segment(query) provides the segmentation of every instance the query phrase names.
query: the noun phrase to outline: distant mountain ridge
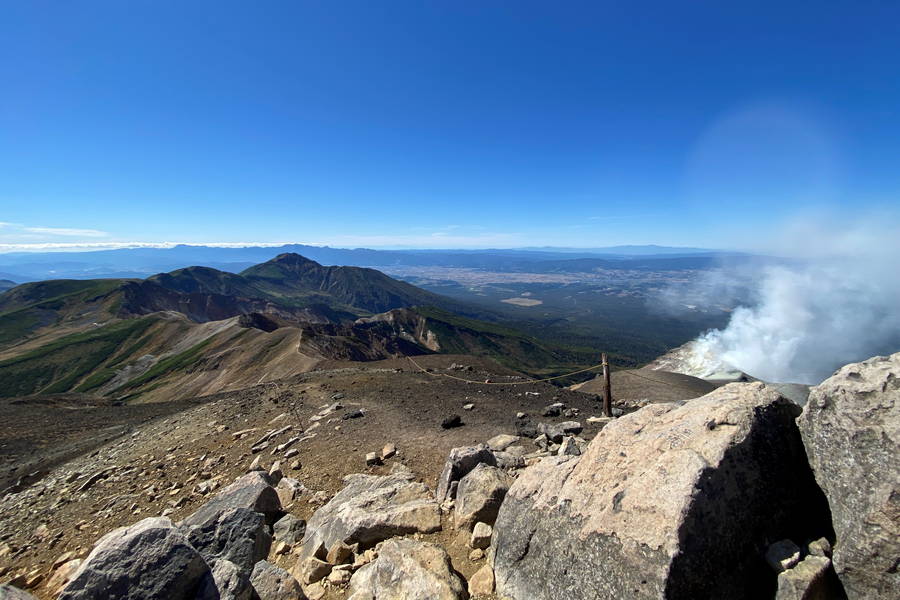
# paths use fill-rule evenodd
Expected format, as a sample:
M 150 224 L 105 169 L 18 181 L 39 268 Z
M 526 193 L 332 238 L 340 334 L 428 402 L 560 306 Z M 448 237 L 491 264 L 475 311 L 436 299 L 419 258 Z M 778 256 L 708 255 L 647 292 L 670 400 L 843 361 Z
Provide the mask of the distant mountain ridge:
M 235 274 L 204 267 L 189 267 L 155 275 L 146 279 L 54 280 L 22 284 L 0 295 L 0 321 L 15 319 L 19 328 L 29 330 L 39 327 L 49 319 L 62 322 L 67 320 L 67 306 L 85 303 L 88 295 L 100 310 L 93 317 L 94 322 L 116 317 L 138 316 L 161 311 L 179 312 L 196 322 L 216 321 L 252 312 L 265 312 L 300 322 L 332 322 L 349 321 L 365 315 L 422 304 L 451 306 L 459 303 L 389 277 L 375 270 L 355 267 L 326 267 L 296 254 L 282 254 L 266 262 Z
M 376 250 L 361 248 L 351 249 L 292 244 L 279 247 L 246 247 L 178 246 L 171 248 L 145 248 L 74 252 L 10 253 L 0 254 L 0 273 L 2 277 L 22 282 L 53 278 L 97 278 L 102 277 L 143 278 L 156 273 L 173 271 L 187 264 L 207 267 L 236 273 L 285 253 L 296 253 L 324 265 L 343 265 L 364 267 L 429 266 L 471 268 L 502 271 L 510 270 L 542 272 L 544 262 L 561 262 L 577 259 L 593 259 L 608 262 L 602 263 L 609 268 L 629 268 L 632 260 L 726 257 L 738 261 L 744 254 L 697 248 L 682 248 L 659 246 L 622 246 L 588 249 L 562 248 L 536 248 L 468 250 Z
M 327 267 L 295 254 L 284 254 L 236 274 L 203 267 L 189 267 L 143 279 L 55 280 L 22 284 L 0 295 L 0 396 L 71 392 L 95 394 L 123 399 L 164 400 L 218 392 L 310 370 L 319 360 L 370 360 L 434 352 L 461 352 L 492 356 L 508 364 L 555 372 L 585 358 L 579 352 L 548 346 L 522 333 L 444 310 L 459 303 L 391 278 L 375 270 L 355 267 Z

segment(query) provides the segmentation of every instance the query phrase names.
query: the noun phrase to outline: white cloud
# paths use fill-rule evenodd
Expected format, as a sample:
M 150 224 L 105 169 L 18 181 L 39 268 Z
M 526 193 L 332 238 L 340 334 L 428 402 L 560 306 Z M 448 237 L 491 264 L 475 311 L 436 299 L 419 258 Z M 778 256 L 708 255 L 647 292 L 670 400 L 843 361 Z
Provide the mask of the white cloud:
M 109 233 L 103 231 L 92 229 L 69 228 L 49 227 L 23 227 L 22 230 L 30 233 L 54 236 L 79 237 L 108 237 Z
M 299 244 L 319 246 L 324 244 L 304 242 L 171 242 L 150 242 L 128 241 L 123 242 L 112 241 L 108 242 L 46 242 L 0 243 L 0 253 L 9 252 L 88 251 L 135 248 L 153 248 L 166 249 L 181 245 L 192 246 L 201 246 L 231 248 L 254 247 L 278 247 L 290 244 Z

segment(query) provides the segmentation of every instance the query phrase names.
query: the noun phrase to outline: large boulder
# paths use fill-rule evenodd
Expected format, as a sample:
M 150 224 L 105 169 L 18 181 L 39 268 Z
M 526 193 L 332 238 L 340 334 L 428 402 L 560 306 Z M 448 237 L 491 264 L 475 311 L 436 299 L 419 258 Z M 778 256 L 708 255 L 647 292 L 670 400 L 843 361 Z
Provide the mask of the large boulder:
M 246 508 L 233 508 L 211 515 L 207 521 L 190 526 L 181 525 L 189 542 L 209 562 L 215 559 L 224 559 L 236 565 L 248 576 L 258 561 L 263 560 L 268 556 L 272 542 L 272 538 L 262 514 Z
M 828 498 L 836 537 L 833 558 L 835 569 L 850 598 L 883 599 L 898 597 L 900 585 L 900 469 L 897 462 L 900 455 L 900 352 L 887 357 L 875 357 L 860 363 L 847 365 L 812 390 L 798 423 L 816 479 Z
M 503 500 L 513 482 L 513 478 L 500 468 L 487 465 L 482 463 L 460 480 L 456 496 L 455 509 L 455 527 L 470 529 L 478 522 L 483 522 L 492 525 L 495 521 Z
M 145 600 L 193 600 L 202 589 L 210 573 L 210 569 L 198 551 L 189 544 L 184 534 L 166 518 L 147 518 L 132 526 L 116 529 L 100 539 L 59 596 L 60 600 L 140 599 Z
M 413 474 L 400 472 L 384 476 L 353 474 L 344 478 L 345 487 L 324 506 L 315 512 L 308 522 L 303 542 L 302 557 L 317 556 L 321 557 L 337 544 L 356 545 L 363 551 L 390 537 L 418 532 L 429 533 L 440 530 L 440 509 L 428 488 L 415 480 Z
M 249 509 L 264 515 L 267 524 L 272 525 L 284 514 L 281 505 L 277 492 L 270 484 L 266 474 L 258 471 L 253 471 L 242 476 L 226 487 L 194 513 L 182 521 L 181 525 L 189 527 L 206 523 L 215 518 L 223 511 L 236 508 Z
M 296 579 L 288 572 L 266 561 L 260 561 L 254 567 L 251 577 L 251 582 L 259 600 L 305 600 L 306 597 Z
M 799 408 L 760 383 L 731 384 L 687 403 L 653 404 L 607 424 L 581 456 L 551 456 L 522 471 L 502 504 L 492 539 L 497 595 L 522 600 L 635 598 L 727 598 L 736 600 L 774 596 L 777 576 L 767 565 L 761 552 L 772 539 L 814 539 L 829 531 L 827 504 L 810 471 L 794 419 Z
M 458 600 L 467 598 L 465 582 L 453 571 L 448 553 L 440 546 L 407 538 L 395 538 L 378 545 L 378 558 L 357 571 L 351 579 L 349 600 Z
M 438 502 L 442 503 L 449 499 L 453 499 L 452 484 L 458 481 L 472 470 L 479 464 L 486 464 L 495 467 L 497 463 L 493 452 L 485 443 L 475 446 L 453 448 L 450 452 L 438 480 L 435 495 Z

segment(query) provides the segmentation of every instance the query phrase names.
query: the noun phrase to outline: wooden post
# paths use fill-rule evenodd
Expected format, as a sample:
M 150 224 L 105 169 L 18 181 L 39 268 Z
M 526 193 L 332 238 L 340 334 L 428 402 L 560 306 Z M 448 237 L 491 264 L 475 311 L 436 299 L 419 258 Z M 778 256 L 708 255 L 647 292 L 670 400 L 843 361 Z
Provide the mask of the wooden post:
M 603 405 L 604 415 L 607 417 L 612 417 L 611 396 L 611 385 L 608 358 L 606 353 L 602 353 L 601 355 L 603 379 L 604 381 L 603 394 Z

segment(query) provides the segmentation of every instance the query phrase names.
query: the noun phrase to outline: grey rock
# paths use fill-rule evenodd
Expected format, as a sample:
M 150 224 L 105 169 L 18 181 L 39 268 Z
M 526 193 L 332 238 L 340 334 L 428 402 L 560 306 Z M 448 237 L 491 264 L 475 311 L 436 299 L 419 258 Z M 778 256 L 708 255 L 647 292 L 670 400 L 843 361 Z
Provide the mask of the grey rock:
M 219 513 L 231 508 L 245 508 L 261 513 L 265 516 L 267 524 L 272 524 L 283 515 L 281 504 L 275 489 L 270 484 L 266 474 L 255 470 L 238 478 L 230 485 L 224 488 L 208 502 L 197 511 L 182 521 L 180 524 L 188 527 L 205 523 L 211 519 L 216 518 Z
M 557 424 L 553 423 L 539 423 L 537 427 L 539 433 L 546 435 L 549 440 L 555 443 L 560 443 L 566 435 L 578 435 L 583 429 L 582 425 L 578 422 L 574 421 L 566 421 Z
M 794 567 L 781 572 L 778 576 L 775 600 L 834 600 L 846 598 L 842 588 L 832 568 L 831 560 L 826 557 L 814 556 L 808 556 Z
M 302 556 L 309 556 L 320 552 L 322 548 L 326 551 L 339 542 L 349 545 L 359 544 L 362 551 L 389 537 L 419 532 L 428 533 L 440 530 L 440 510 L 430 491 L 424 484 L 415 481 L 413 475 L 405 473 L 396 473 L 384 476 L 353 474 L 344 478 L 345 487 L 324 506 L 315 512 L 308 522 L 303 542 Z
M 504 451 L 510 446 L 516 443 L 520 438 L 517 436 L 506 434 L 498 434 L 490 439 L 486 442 L 489 448 L 494 451 Z
M 455 503 L 455 527 L 471 529 L 477 521 L 492 525 L 495 521 L 504 498 L 513 482 L 512 478 L 502 469 L 481 463 L 460 480 Z
M 497 467 L 503 469 L 517 469 L 525 467 L 524 453 L 520 454 L 515 454 L 508 452 L 498 451 L 494 453 Z
M 900 453 L 900 352 L 887 357 L 875 357 L 859 363 L 844 366 L 831 377 L 812 389 L 798 423 L 816 479 L 828 498 L 836 537 L 833 555 L 834 567 L 850 598 L 877 599 L 897 598 L 900 582 L 900 472 L 896 460 Z
M 303 493 L 308 491 L 306 487 L 297 480 L 289 477 L 282 477 L 275 488 L 280 503 L 282 507 L 287 507 L 303 495 Z
M 563 439 L 557 452 L 560 455 L 566 455 L 577 456 L 581 454 L 581 451 L 574 437 L 568 436 Z
M 0 600 L 37 600 L 36 598 L 27 592 L 13 586 L 0 584 Z
M 274 537 L 275 541 L 287 543 L 292 546 L 301 543 L 306 530 L 306 521 L 299 518 L 291 514 L 287 514 L 276 522 L 273 527 Z
M 142 600 L 193 600 L 211 575 L 209 567 L 198 551 L 191 546 L 182 532 L 166 517 L 147 518 L 134 525 L 114 530 L 100 539 L 59 596 L 59 600 L 100 600 L 108 598 Z
M 469 544 L 473 549 L 481 549 L 483 550 L 489 547 L 493 531 L 491 525 L 482 522 L 478 522 L 473 529 Z
M 406 538 L 395 538 L 382 543 L 378 548 L 378 558 L 356 572 L 350 582 L 350 600 L 462 600 L 468 597 L 464 583 L 451 567 L 447 552 L 437 545 Z
M 204 586 L 198 596 L 198 600 L 253 600 L 253 590 L 247 573 L 242 569 L 230 561 L 222 559 L 217 559 L 209 562 L 211 570 L 211 577 L 208 577 Z
M 808 545 L 808 554 L 830 558 L 832 557 L 832 544 L 825 538 L 821 538 L 811 541 Z
M 209 562 L 216 559 L 228 560 L 238 566 L 244 574 L 249 575 L 255 563 L 267 557 L 271 547 L 272 539 L 262 514 L 246 508 L 232 508 L 213 515 L 205 522 L 180 526 L 190 543 Z
M 438 480 L 435 496 L 439 503 L 454 498 L 450 493 L 451 483 L 458 481 L 478 465 L 483 463 L 492 466 L 496 466 L 496 459 L 494 454 L 486 444 L 475 446 L 453 448 L 450 452 Z
M 306 597 L 297 581 L 289 572 L 264 560 L 257 563 L 253 569 L 250 580 L 259 600 L 305 600 Z
M 522 600 L 627 598 L 632 599 L 691 598 L 725 598 L 739 600 L 772 596 L 777 577 L 761 559 L 759 548 L 765 548 L 770 540 L 819 538 L 829 526 L 826 500 L 813 479 L 794 420 L 797 407 L 760 383 L 728 385 L 686 404 L 652 404 L 607 424 L 579 457 L 551 456 L 521 471 L 502 503 L 492 538 L 497 595 Z

